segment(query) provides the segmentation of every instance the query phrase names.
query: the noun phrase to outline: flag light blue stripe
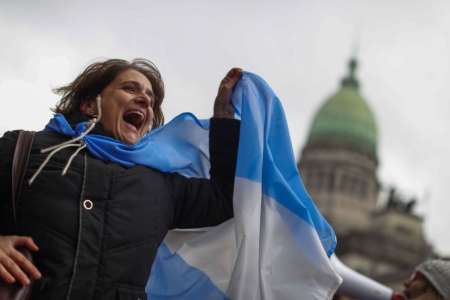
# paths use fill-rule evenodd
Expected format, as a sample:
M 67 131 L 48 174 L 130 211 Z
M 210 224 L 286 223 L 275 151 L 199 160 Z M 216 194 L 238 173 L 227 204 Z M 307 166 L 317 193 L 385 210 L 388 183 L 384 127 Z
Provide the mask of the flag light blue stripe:
M 236 176 L 242 177 L 252 180 L 261 182 L 262 174 L 262 156 L 264 152 L 264 141 L 262 136 L 255 133 L 260 133 L 264 132 L 264 123 L 258 121 L 265 118 L 265 108 L 259 107 L 257 101 L 245 101 L 250 97 L 254 98 L 257 95 L 247 95 L 250 91 L 244 88 L 249 80 L 245 72 L 242 78 L 238 83 L 233 93 L 233 102 L 237 108 L 241 113 L 241 119 L 239 147 L 237 164 L 236 169 Z
M 159 248 L 158 253 L 152 268 L 152 275 L 149 280 L 146 287 L 146 291 L 150 300 L 178 300 L 182 299 L 189 300 L 198 300 L 202 299 L 215 300 L 229 300 L 223 292 L 215 286 L 208 276 L 198 269 L 191 266 L 184 261 L 179 255 L 171 253 L 167 246 L 163 243 Z
M 288 128 L 283 109 L 278 98 L 264 80 L 257 75 L 245 72 L 242 79 L 237 85 L 233 97 L 234 106 L 240 107 L 241 114 L 241 132 L 237 166 L 237 176 L 262 183 L 263 193 L 280 203 L 296 215 L 315 228 L 322 243 L 324 249 L 329 257 L 334 252 L 336 245 L 336 237 L 333 229 L 321 215 L 302 183 L 298 170 L 297 170 Z M 258 155 L 263 154 L 263 161 Z

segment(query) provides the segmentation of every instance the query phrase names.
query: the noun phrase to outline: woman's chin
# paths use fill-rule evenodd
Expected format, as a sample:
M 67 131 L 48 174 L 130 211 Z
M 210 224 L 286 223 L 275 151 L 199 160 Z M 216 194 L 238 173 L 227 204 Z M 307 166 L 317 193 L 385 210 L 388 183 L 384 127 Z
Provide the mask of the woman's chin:
M 115 138 L 126 144 L 136 144 L 141 138 L 141 136 L 136 132 L 128 132 L 120 134 Z
M 132 134 L 125 136 L 124 139 L 122 139 L 123 142 L 127 144 L 135 144 L 140 140 L 140 136 L 133 134 Z
M 127 124 L 124 125 L 118 133 L 119 133 L 117 138 L 124 143 L 129 144 L 135 144 L 140 140 L 142 136 L 139 134 L 138 130 L 131 126 Z

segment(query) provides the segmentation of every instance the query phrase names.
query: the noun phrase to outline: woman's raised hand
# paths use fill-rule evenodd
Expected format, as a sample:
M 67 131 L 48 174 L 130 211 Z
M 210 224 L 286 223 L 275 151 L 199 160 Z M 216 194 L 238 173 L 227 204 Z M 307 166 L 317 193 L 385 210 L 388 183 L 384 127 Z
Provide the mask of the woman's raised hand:
M 7 283 L 11 284 L 19 281 L 22 285 L 26 285 L 30 283 L 29 276 L 34 279 L 39 279 L 42 275 L 38 270 L 17 248 L 22 247 L 28 248 L 32 251 L 37 251 L 39 250 L 37 246 L 34 242 L 31 237 L 19 236 L 0 236 L 0 278 Z
M 231 98 L 232 92 L 234 87 L 241 77 L 242 69 L 238 68 L 232 68 L 227 74 L 220 84 L 217 96 L 215 100 L 214 107 L 214 111 L 213 118 L 234 118 L 234 110 L 231 104 Z

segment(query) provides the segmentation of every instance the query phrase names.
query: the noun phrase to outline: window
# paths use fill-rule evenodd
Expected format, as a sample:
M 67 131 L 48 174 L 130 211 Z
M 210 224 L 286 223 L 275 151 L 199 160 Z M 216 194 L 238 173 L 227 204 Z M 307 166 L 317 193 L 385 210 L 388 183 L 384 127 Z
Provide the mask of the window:
M 335 180 L 334 172 L 330 172 L 328 175 L 327 185 L 327 189 L 330 193 L 331 192 L 334 190 Z

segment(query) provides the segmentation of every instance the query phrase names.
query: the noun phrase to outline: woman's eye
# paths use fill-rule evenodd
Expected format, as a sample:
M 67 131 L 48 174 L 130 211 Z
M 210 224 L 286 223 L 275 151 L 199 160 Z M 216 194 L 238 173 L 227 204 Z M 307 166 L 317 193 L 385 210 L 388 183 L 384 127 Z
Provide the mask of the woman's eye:
M 136 89 L 132 86 L 125 86 L 122 88 L 126 91 L 130 92 L 134 92 L 135 90 Z

